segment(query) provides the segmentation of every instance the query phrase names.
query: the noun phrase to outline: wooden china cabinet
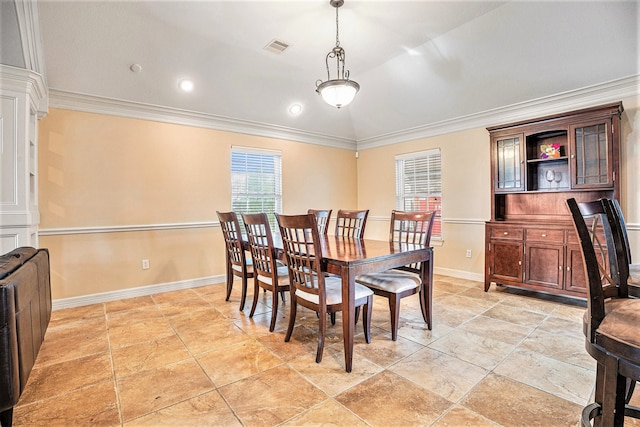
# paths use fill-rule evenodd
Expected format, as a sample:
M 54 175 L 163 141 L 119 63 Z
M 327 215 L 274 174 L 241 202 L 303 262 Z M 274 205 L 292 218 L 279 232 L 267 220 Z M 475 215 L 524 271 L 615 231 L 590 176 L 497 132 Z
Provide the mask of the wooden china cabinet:
M 581 202 L 605 197 L 619 199 L 620 116 L 623 110 L 622 102 L 489 128 L 491 141 L 492 186 L 491 220 L 486 223 L 485 252 L 485 291 L 489 290 L 491 283 L 577 297 L 586 297 L 586 284 L 579 245 L 565 201 L 572 197 Z

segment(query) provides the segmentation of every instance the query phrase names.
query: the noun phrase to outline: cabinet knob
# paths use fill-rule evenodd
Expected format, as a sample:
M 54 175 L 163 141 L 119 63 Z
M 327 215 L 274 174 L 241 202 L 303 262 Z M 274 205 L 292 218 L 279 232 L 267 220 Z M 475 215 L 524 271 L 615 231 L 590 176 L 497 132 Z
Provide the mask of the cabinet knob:
M 509 234 L 508 232 L 505 232 L 503 233 L 505 236 Z
M 571 268 L 569 265 L 567 268 L 567 271 L 570 271 L 571 269 Z
M 521 265 L 522 265 L 522 261 L 518 261 L 518 264 Z
M 573 155 L 572 153 L 571 158 L 574 159 L 575 157 L 574 153 Z
M 559 268 L 559 270 L 562 270 L 563 268 L 564 267 L 560 265 Z
M 541 236 L 546 238 L 548 236 L 546 234 L 542 234 Z

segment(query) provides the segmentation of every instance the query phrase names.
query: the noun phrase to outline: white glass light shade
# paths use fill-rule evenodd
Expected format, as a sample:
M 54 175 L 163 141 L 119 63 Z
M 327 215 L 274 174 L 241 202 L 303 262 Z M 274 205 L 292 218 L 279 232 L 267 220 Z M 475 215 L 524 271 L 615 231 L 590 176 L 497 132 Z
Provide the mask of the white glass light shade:
M 359 84 L 354 81 L 343 79 L 335 79 L 333 80 L 329 80 L 318 85 L 317 90 L 316 90 L 328 104 L 338 108 L 349 104 L 354 98 L 360 87 Z

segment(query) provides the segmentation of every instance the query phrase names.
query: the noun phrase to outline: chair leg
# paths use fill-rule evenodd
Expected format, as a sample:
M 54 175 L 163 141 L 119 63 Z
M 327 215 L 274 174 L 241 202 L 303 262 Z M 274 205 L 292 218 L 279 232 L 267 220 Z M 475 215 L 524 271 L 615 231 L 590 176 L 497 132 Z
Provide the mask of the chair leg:
M 253 317 L 255 311 L 257 306 L 259 291 L 259 286 L 257 276 L 254 276 L 254 289 L 253 300 L 251 310 L 249 316 L 250 318 Z
M 3 427 L 11 427 L 12 423 L 13 407 L 9 408 L 4 411 L 0 412 L 0 425 Z
M 240 306 L 240 310 L 241 312 L 244 308 L 246 299 L 247 289 L 247 282 L 248 282 L 246 274 L 244 274 L 242 278 L 242 292 Z
M 360 310 L 360 306 L 359 306 L 355 308 L 354 319 L 355 317 L 355 323 L 356 325 L 359 319 Z
M 272 290 L 272 311 L 271 320 L 270 324 L 269 331 L 272 332 L 274 331 L 277 317 L 278 307 L 278 294 L 277 287 L 274 283 Z
M 428 330 L 432 330 L 432 294 L 431 289 L 423 284 L 419 294 L 421 309 L 424 321 L 427 324 Z
M 391 318 L 392 341 L 397 341 L 397 332 L 399 321 L 400 303 L 400 299 L 397 294 L 393 293 L 389 297 L 389 302 Z
M 296 317 L 297 309 L 297 302 L 294 294 L 292 292 L 291 296 L 290 311 L 289 322 L 287 330 L 285 337 L 285 342 L 289 342 L 293 331 Z
M 232 273 L 230 265 L 227 262 L 226 289 L 226 297 L 225 301 L 229 301 L 232 290 L 234 277 L 233 273 Z
M 336 312 L 332 312 L 331 314 L 330 312 L 331 324 L 334 325 L 336 324 Z
M 367 302 L 364 306 L 363 321 L 363 326 L 366 344 L 371 342 L 370 331 L 370 326 L 372 314 L 373 299 L 373 295 L 367 296 Z
M 285 292 L 283 289 L 281 292 L 280 290 L 280 294 L 281 296 L 282 302 L 286 302 Z
M 321 312 L 319 316 L 319 326 L 318 341 L 317 350 L 316 363 L 320 363 L 322 361 L 324 344 L 326 329 L 326 312 L 324 313 Z M 334 312 L 330 314 L 335 314 Z
M 620 402 L 624 402 L 625 393 L 626 380 L 618 375 L 618 360 L 614 357 L 606 356 L 604 364 L 603 400 L 602 404 L 601 425 L 606 426 L 622 426 L 624 419 L 624 405 L 621 410 L 620 412 Z

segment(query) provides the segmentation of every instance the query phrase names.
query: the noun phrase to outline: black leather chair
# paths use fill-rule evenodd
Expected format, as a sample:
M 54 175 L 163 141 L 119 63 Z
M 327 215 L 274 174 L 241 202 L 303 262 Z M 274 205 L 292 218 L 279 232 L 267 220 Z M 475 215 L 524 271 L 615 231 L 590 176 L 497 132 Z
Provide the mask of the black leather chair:
M 12 426 L 13 407 L 17 404 L 24 389 L 42 343 L 50 320 L 52 308 L 51 296 L 49 254 L 47 250 L 23 247 L 0 256 L 0 424 L 4 427 Z

